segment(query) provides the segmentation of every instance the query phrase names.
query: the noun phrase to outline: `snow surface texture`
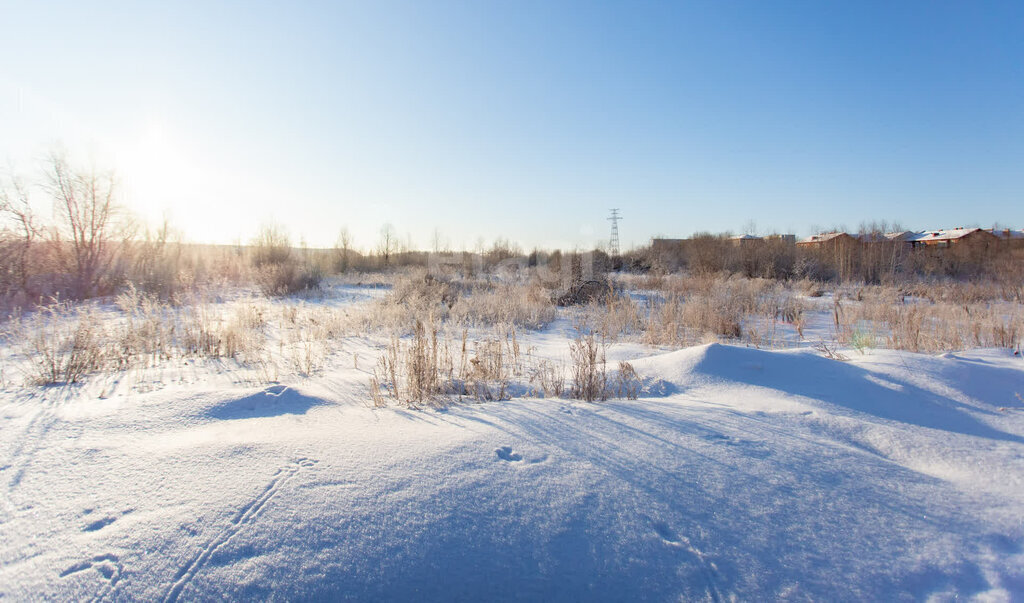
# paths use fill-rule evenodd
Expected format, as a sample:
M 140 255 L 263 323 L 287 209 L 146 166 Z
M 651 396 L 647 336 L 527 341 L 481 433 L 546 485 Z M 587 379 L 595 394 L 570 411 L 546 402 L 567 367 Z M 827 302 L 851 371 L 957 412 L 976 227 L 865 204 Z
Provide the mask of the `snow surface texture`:
M 184 385 L 98 398 L 86 388 L 7 390 L 0 405 L 0 598 L 74 600 L 314 599 L 543 600 L 759 600 L 774 599 L 885 600 L 972 597 L 1001 601 L 1024 597 L 1024 405 L 1024 361 L 1003 350 L 987 350 L 937 357 L 878 350 L 843 364 L 804 350 L 772 352 L 714 344 L 633 360 L 647 384 L 645 399 L 594 404 L 532 399 L 455 405 L 438 412 L 367 408 L 366 372 L 338 365 L 321 378 L 265 387 Z

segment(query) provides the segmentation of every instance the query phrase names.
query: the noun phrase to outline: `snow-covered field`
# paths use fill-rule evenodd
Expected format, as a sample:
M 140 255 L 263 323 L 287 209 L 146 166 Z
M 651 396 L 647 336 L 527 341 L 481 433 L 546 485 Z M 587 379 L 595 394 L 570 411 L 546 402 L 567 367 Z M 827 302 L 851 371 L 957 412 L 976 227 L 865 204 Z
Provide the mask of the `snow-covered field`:
M 369 407 L 368 373 L 381 342 L 353 336 L 314 378 L 284 377 L 279 384 L 248 385 L 204 366 L 152 371 L 128 386 L 100 380 L 73 387 L 26 387 L 8 382 L 0 395 L 0 598 L 19 600 L 367 599 L 520 600 L 899 600 L 971 598 L 1008 601 L 1024 597 L 1024 359 L 1007 350 L 988 349 L 936 356 L 881 350 L 847 354 L 848 363 L 826 358 L 810 348 L 774 352 L 716 343 L 675 351 L 624 343 L 611 348 L 610 359 L 630 359 L 646 385 L 640 399 L 595 403 L 525 398 L 483 403 L 458 402 L 438 411 Z M 544 331 L 520 333 L 521 344 L 551 358 L 566 355 L 565 318 Z M 366 303 L 358 294 L 333 304 Z

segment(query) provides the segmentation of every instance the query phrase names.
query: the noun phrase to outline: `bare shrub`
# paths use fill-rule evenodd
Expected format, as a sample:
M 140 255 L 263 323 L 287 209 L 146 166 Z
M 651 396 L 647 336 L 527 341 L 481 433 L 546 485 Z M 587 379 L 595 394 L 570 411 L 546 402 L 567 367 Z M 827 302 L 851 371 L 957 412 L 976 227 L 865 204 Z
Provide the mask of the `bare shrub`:
M 546 290 L 536 281 L 497 283 L 465 279 L 459 280 L 429 275 L 423 271 L 414 271 L 397 276 L 392 290 L 385 298 L 374 303 L 357 315 L 357 322 L 368 331 L 381 330 L 404 333 L 417 320 L 435 319 L 454 327 L 484 327 L 506 325 L 538 329 L 555 319 L 556 311 Z
M 512 283 L 489 286 L 478 286 L 459 296 L 450 307 L 449 317 L 456 324 L 475 326 L 508 325 L 531 328 L 541 328 L 555 319 L 556 310 L 546 290 L 537 281 L 526 283 Z
M 478 400 L 502 400 L 507 398 L 510 381 L 510 359 L 506 356 L 504 343 L 501 339 L 493 338 L 476 343 L 474 356 L 469 360 L 470 369 L 463 379 L 463 394 L 473 396 Z
M 418 408 L 428 404 L 435 405 L 441 402 L 440 398 L 455 392 L 451 355 L 441 350 L 437 325 L 433 320 L 427 323 L 417 320 L 413 329 L 411 340 L 405 345 L 395 336 L 379 360 L 371 379 L 371 394 L 377 406 L 385 406 L 384 394 L 409 407 Z
M 672 295 L 667 300 L 654 304 L 647 317 L 647 322 L 644 326 L 645 341 L 657 345 L 685 345 L 702 340 L 708 336 L 734 338 L 742 336 L 742 322 L 744 315 L 742 299 L 723 290 L 700 294 L 694 294 L 685 299 L 678 295 Z
M 268 297 L 283 296 L 319 288 L 323 274 L 318 266 L 312 265 L 303 266 L 293 260 L 289 260 L 281 264 L 268 264 L 258 267 L 256 271 L 256 281 L 262 293 Z
M 631 363 L 624 361 L 620 361 L 615 384 L 615 393 L 616 397 L 632 400 L 637 399 L 642 387 L 642 380 Z
M 558 398 L 562 396 L 565 390 L 565 370 L 563 365 L 549 360 L 540 360 L 534 368 L 530 377 L 530 382 L 533 387 L 534 394 L 547 398 Z
M 252 262 L 255 267 L 284 264 L 290 261 L 293 257 L 290 238 L 286 231 L 281 226 L 274 224 L 263 225 L 251 243 Z
M 804 339 L 804 329 L 806 325 L 806 305 L 798 298 L 790 294 L 771 295 L 765 302 L 765 314 L 769 316 L 773 322 L 773 329 L 775 320 L 780 320 L 793 326 L 796 330 L 799 339 Z
M 607 298 L 615 293 L 614 288 L 611 281 L 588 280 L 571 284 L 566 291 L 560 294 L 555 297 L 555 303 L 559 306 L 569 306 L 593 303 L 603 303 Z
M 830 359 L 847 362 L 849 358 L 840 352 L 838 343 L 834 342 L 828 342 L 821 338 L 815 345 L 815 349 Z
M 195 300 L 178 308 L 171 317 L 174 331 L 177 335 L 174 341 L 174 355 L 178 357 L 191 357 L 215 359 L 228 358 L 236 360 L 242 364 L 261 363 L 267 343 L 267 321 L 264 310 L 251 304 L 234 307 L 230 315 L 225 318 L 222 307 L 199 300 Z
M 432 324 L 429 333 L 421 321 L 417 321 L 413 332 L 412 343 L 408 346 L 405 366 L 406 370 L 406 390 L 409 401 L 422 405 L 424 400 L 441 393 L 440 384 L 437 330 L 437 326 Z
M 132 285 L 116 297 L 115 303 L 125 316 L 124 321 L 115 332 L 117 352 L 114 356 L 114 364 L 116 368 L 125 369 L 139 362 L 152 366 L 172 357 L 174 350 L 175 323 L 169 314 L 171 310 L 153 295 L 141 292 Z
M 593 302 L 586 305 L 583 310 L 587 323 L 596 325 L 597 330 L 612 339 L 624 334 L 642 333 L 645 321 L 645 311 L 629 295 L 620 290 L 606 296 L 603 302 Z
M 91 308 L 75 309 L 66 302 L 54 302 L 42 307 L 34 315 L 15 324 L 15 340 L 19 342 L 22 353 L 28 361 L 26 372 L 29 383 L 36 385 L 69 384 L 76 383 L 88 374 L 103 368 L 105 359 L 104 336 L 102 325 Z
M 443 336 L 436 319 L 417 321 L 407 343 L 394 336 L 385 351 L 380 357 L 371 379 L 371 396 L 376 406 L 385 405 L 387 397 L 393 399 L 400 404 L 414 408 L 445 403 L 449 398 L 466 396 L 479 400 L 500 400 L 509 398 L 512 376 L 523 373 L 520 353 L 514 327 L 498 329 L 494 336 L 470 343 L 467 330 L 463 330 L 459 339 Z
M 156 295 L 162 299 L 169 300 L 190 290 L 200 276 L 201 268 L 196 261 L 190 262 L 178 234 L 173 231 L 166 219 L 159 228 L 154 231 L 147 229 L 141 239 L 124 244 L 125 278 L 129 285 L 139 290 Z
M 267 296 L 284 296 L 307 290 L 318 288 L 323 277 L 322 267 L 306 258 L 300 258 L 292 249 L 288 235 L 281 227 L 274 225 L 264 225 L 252 242 L 252 262 L 256 270 L 256 280 L 261 291 Z
M 597 400 L 605 401 L 608 397 L 608 383 L 606 365 L 606 343 L 593 332 L 583 333 L 581 329 L 579 334 L 570 343 L 570 348 L 572 383 L 570 393 L 571 397 L 589 402 Z

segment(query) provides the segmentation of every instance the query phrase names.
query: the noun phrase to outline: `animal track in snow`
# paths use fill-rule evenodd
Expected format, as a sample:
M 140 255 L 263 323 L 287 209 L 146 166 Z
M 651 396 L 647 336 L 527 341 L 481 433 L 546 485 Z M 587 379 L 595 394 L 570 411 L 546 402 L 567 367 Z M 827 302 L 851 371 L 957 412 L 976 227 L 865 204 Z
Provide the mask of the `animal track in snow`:
M 757 458 L 764 458 L 771 455 L 771 450 L 765 443 L 753 440 L 747 440 L 735 438 L 731 436 L 716 433 L 701 437 L 706 441 L 737 447 L 743 450 L 746 455 Z
M 511 447 L 507 446 L 503 446 L 495 450 L 498 457 L 503 460 L 510 462 L 515 462 L 522 461 L 523 456 L 513 451 Z
M 684 551 L 694 558 L 704 577 L 708 596 L 711 600 L 717 602 L 725 599 L 718 586 L 720 578 L 717 566 L 713 561 L 709 560 L 703 552 L 694 546 L 686 536 L 679 535 L 666 523 L 648 518 L 657 537 L 667 546 Z
M 179 570 L 164 597 L 165 602 L 176 601 L 195 576 L 217 551 L 248 525 L 252 524 L 267 504 L 300 470 L 314 466 L 318 462 L 312 459 L 300 458 L 290 463 L 278 471 L 269 483 L 256 498 L 241 507 L 229 524 L 207 543 Z
M 101 601 L 112 595 L 122 575 L 123 567 L 118 557 L 112 554 L 96 555 L 88 560 L 76 564 L 62 571 L 59 576 L 64 578 L 73 574 L 91 569 L 95 569 L 103 578 L 103 584 L 99 591 L 89 601 Z

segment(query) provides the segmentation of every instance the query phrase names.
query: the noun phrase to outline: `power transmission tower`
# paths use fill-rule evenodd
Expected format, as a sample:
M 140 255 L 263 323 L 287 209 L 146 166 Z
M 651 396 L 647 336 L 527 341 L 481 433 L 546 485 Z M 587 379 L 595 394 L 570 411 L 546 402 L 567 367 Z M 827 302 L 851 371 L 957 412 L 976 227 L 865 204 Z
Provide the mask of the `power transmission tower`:
M 610 210 L 612 215 L 607 219 L 612 222 L 611 233 L 609 244 L 609 255 L 614 259 L 618 258 L 620 252 L 619 247 L 619 243 L 618 222 L 621 218 L 618 213 L 619 209 L 615 208 Z

